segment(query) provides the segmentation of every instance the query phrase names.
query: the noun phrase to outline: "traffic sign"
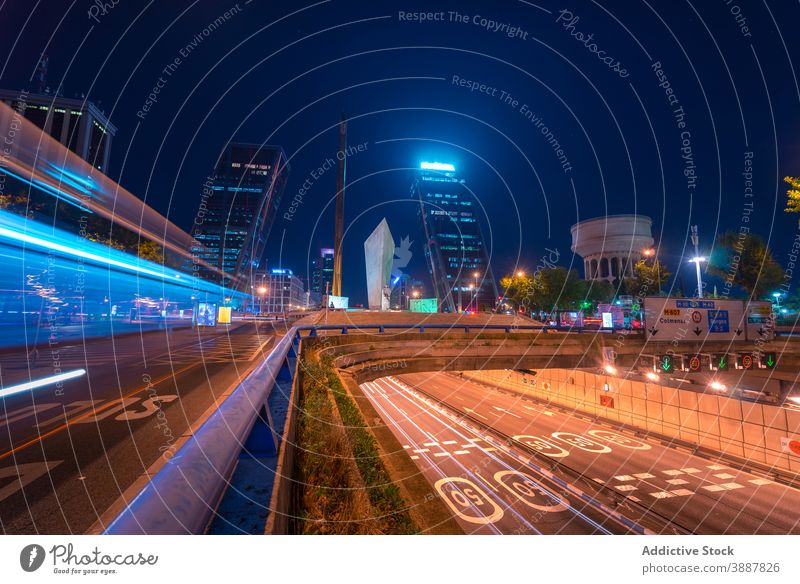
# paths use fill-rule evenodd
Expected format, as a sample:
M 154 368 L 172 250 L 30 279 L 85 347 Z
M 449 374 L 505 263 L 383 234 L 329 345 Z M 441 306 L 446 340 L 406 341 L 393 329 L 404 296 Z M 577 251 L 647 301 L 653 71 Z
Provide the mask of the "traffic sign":
M 770 369 L 774 369 L 777 363 L 777 358 L 775 352 L 767 352 L 763 353 L 760 360 L 762 367 Z
M 702 313 L 696 310 L 692 312 L 691 317 L 693 322 L 696 323 L 700 323 L 702 320 Z
M 722 354 L 716 354 L 712 355 L 711 364 L 711 369 L 717 371 L 723 371 L 728 370 L 728 356 L 727 352 Z
M 665 373 L 670 373 L 674 371 L 674 359 L 672 355 L 661 355 L 658 359 L 658 366 L 661 371 Z
M 701 365 L 701 359 L 700 355 L 695 354 L 688 356 L 688 370 L 691 372 L 696 372 L 700 371 Z
M 741 369 L 748 370 L 752 369 L 754 364 L 753 358 L 750 353 L 738 353 L 737 356 L 737 367 Z

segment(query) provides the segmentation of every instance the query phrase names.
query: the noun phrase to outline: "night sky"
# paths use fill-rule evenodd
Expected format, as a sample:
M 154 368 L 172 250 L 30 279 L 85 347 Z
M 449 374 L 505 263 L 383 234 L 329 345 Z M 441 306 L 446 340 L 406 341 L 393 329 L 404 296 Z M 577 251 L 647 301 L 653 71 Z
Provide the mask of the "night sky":
M 348 159 L 344 287 L 352 302 L 366 301 L 363 241 L 385 215 L 397 242 L 407 234 L 413 240 L 410 273 L 426 278 L 419 223 L 409 193 L 413 170 L 423 160 L 453 162 L 483 206 L 483 226 L 497 277 L 519 266 L 533 268 L 548 247 L 559 252 L 559 265 L 583 268 L 570 251 L 570 226 L 577 221 L 609 213 L 642 213 L 651 217 L 660 257 L 691 284 L 692 270 L 686 264 L 689 225 L 699 224 L 702 251 L 708 253 L 717 232 L 747 226 L 766 237 L 784 266 L 798 227 L 797 216 L 785 214 L 785 174 L 800 174 L 800 92 L 794 62 L 800 63 L 799 7 L 796 2 L 717 1 L 487 2 L 378 2 L 158 1 L 108 0 L 104 9 L 90 0 L 0 0 L 0 88 L 33 88 L 31 77 L 43 50 L 50 58 L 48 85 L 69 97 L 86 95 L 106 112 L 117 129 L 109 175 L 183 228 L 191 228 L 204 183 L 227 140 L 282 145 L 291 161 L 290 179 L 268 245 L 268 266 L 291 268 L 307 278 L 309 259 L 333 240 L 334 168 L 313 179 L 311 173 L 336 153 L 338 112 L 349 115 L 349 144 L 366 146 Z M 162 72 L 177 57 L 181 58 L 147 115 L 137 115 Z M 282 217 L 306 179 L 314 182 L 291 222 Z M 745 198 L 745 157 L 752 155 L 753 199 Z M 542 132 L 546 125 L 569 162 L 567 171 Z M 409 21 L 407 13 L 436 12 L 441 20 Z M 231 11 L 214 32 L 202 31 L 227 11 Z M 455 77 L 487 86 L 472 92 Z

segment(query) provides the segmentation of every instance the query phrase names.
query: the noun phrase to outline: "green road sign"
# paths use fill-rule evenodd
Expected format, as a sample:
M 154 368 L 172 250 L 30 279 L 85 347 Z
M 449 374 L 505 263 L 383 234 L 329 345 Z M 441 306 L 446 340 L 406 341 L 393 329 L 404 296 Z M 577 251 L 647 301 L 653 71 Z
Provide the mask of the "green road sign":
M 672 355 L 661 355 L 659 358 L 659 367 L 663 373 L 670 373 L 674 371 L 674 363 Z
M 775 352 L 768 352 L 764 353 L 761 361 L 763 365 L 767 368 L 772 369 L 776 366 L 777 361 Z
M 718 354 L 713 356 L 713 360 L 714 368 L 718 371 L 724 371 L 728 369 L 728 354 Z

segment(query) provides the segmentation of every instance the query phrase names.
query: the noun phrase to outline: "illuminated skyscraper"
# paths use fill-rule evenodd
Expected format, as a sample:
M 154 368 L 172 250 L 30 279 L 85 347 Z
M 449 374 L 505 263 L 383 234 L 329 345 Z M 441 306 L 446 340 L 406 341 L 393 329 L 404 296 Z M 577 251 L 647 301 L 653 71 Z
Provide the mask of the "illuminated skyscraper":
M 285 154 L 280 147 L 249 144 L 231 143 L 221 155 L 214 174 L 205 185 L 193 231 L 193 235 L 198 244 L 193 251 L 197 258 L 224 272 L 224 276 L 214 271 L 201 269 L 199 275 L 213 281 L 220 281 L 227 287 L 249 291 L 254 272 L 262 262 L 266 242 L 277 214 L 289 170 Z
M 321 248 L 320 255 L 312 260 L 312 269 L 311 288 L 312 298 L 315 303 L 321 302 L 322 298 L 326 293 L 331 294 L 334 268 L 334 250 L 331 248 Z
M 116 128 L 96 105 L 88 101 L 47 94 L 38 94 L 0 89 L 0 100 L 15 110 L 19 116 L 28 120 L 96 168 L 107 174 L 109 157 L 112 139 L 116 132 Z
M 484 310 L 493 308 L 498 298 L 498 292 L 475 207 L 476 201 L 451 164 L 423 162 L 411 187 L 412 197 L 419 202 L 419 210 L 425 242 L 424 252 L 435 294 L 439 302 L 439 310 L 451 312 L 472 309 Z

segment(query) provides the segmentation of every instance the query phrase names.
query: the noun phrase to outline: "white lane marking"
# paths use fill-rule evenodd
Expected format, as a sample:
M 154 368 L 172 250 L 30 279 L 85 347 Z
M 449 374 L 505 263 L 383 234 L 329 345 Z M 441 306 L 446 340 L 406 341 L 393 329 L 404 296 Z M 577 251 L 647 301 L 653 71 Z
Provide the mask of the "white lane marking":
M 504 412 L 504 413 L 522 420 L 522 417 L 504 408 L 497 406 L 493 406 L 494 409 L 498 411 Z
M 522 405 L 523 408 L 536 413 L 541 414 L 548 416 L 551 416 L 555 415 L 551 412 L 546 410 L 539 410 L 535 408 L 532 408 L 526 405 Z
M 674 494 L 668 491 L 659 491 L 650 493 L 648 493 L 652 496 L 657 499 L 661 499 L 673 497 L 675 496 Z
M 719 485 L 717 485 L 711 484 L 713 485 L 708 485 L 701 487 L 705 490 L 712 492 L 716 492 L 726 490 L 725 488 Z
M 744 486 L 737 483 L 731 482 L 729 483 L 725 483 L 720 485 L 728 490 L 732 490 L 742 488 L 744 488 Z
M 416 449 L 412 451 L 416 453 L 421 453 L 428 452 L 431 450 L 427 448 L 422 448 L 424 449 Z
M 673 490 L 671 491 L 674 495 L 679 496 L 690 496 L 694 494 L 692 491 L 685 489 L 676 489 L 678 490 Z
M 753 484 L 759 486 L 770 484 L 773 484 L 773 481 L 765 479 L 759 478 L 758 479 L 754 479 L 747 481 Z
M 735 476 L 727 473 L 721 473 L 717 474 L 714 474 L 715 477 L 721 479 L 731 479 L 735 478 Z
M 672 470 L 668 470 L 662 471 L 662 473 L 671 476 L 675 476 L 680 475 L 685 473 L 681 470 L 673 469 Z
M 634 502 L 639 502 L 642 500 L 638 498 L 638 497 L 630 495 L 626 497 Z
M 478 413 L 474 410 L 470 408 L 464 407 L 463 408 L 464 410 L 481 418 L 488 421 L 488 418 Z
M 638 490 L 636 489 L 638 488 L 633 485 L 618 485 L 614 487 L 619 491 L 624 492 Z
M 633 476 L 638 479 L 643 480 L 648 479 L 655 478 L 655 476 L 649 473 L 637 473 L 633 475 Z
M 423 446 L 429 447 L 438 445 L 438 442 L 427 442 L 423 443 Z
M 605 430 L 593 429 L 586 432 L 590 435 L 602 440 L 605 440 L 622 447 L 637 450 L 650 450 L 651 446 L 644 442 L 627 437 L 618 433 Z
M 695 468 L 689 467 L 690 468 L 685 468 L 681 469 L 684 473 L 691 474 L 699 473 L 702 471 L 700 470 Z
M 467 438 L 468 443 L 469 442 L 474 442 L 481 441 L 484 439 L 480 438 Z
M 600 484 L 605 484 L 605 482 L 603 479 L 599 478 L 593 478 L 592 480 Z
M 622 482 L 626 481 L 630 481 L 634 480 L 634 477 L 630 475 L 618 475 L 613 478 L 615 479 Z
M 48 473 L 64 461 L 58 460 L 51 460 L 49 461 L 28 463 L 12 465 L 4 468 L 0 468 L 0 479 L 13 478 L 14 480 L 0 489 L 0 502 L 12 495 L 32 482 Z
M 497 450 L 496 448 L 492 447 L 487 448 L 483 447 L 480 447 L 481 450 L 485 452 L 493 452 Z
M 723 470 L 727 468 L 726 466 L 717 464 L 713 464 L 715 465 L 708 465 L 707 468 L 711 470 Z
M 454 454 L 459 455 L 468 454 L 471 452 L 468 450 L 457 450 L 459 451 L 455 451 Z
M 464 448 L 475 448 L 479 445 L 475 444 L 462 444 L 461 447 Z
M 412 455 L 409 457 L 413 460 L 415 460 L 419 459 L 419 456 L 418 455 Z
M 688 481 L 681 479 L 670 479 L 672 480 L 667 480 L 666 483 L 673 485 L 683 485 L 688 484 Z
M 524 444 L 549 457 L 558 458 L 569 456 L 569 452 L 566 450 L 541 437 L 530 435 L 515 435 L 513 438 Z
M 411 447 L 408 445 L 403 445 L 404 450 L 405 449 L 409 449 Z
M 470 480 L 458 477 L 447 477 L 436 481 L 434 486 L 450 509 L 463 520 L 471 523 L 482 524 L 489 524 L 500 520 L 504 515 L 504 510 L 476 484 Z M 481 516 L 467 514 L 463 512 L 471 507 Z
M 612 449 L 605 445 L 580 435 L 569 432 L 554 432 L 550 435 L 556 439 L 564 442 L 587 452 L 594 453 L 607 453 L 612 452 Z
M 449 440 L 441 442 L 444 445 L 450 445 L 455 444 L 458 442 L 455 440 Z
M 554 492 L 546 488 L 539 483 L 531 476 L 519 471 L 507 470 L 494 473 L 494 479 L 511 494 L 528 506 L 537 510 L 545 512 L 554 512 L 567 511 L 570 507 L 568 503 Z M 535 503 L 537 495 L 540 497 L 555 503 L 546 505 Z M 509 477 L 508 483 L 502 479 Z
M 452 456 L 452 454 L 448 452 L 438 452 L 440 453 L 436 453 L 432 454 L 436 457 L 439 457 Z

